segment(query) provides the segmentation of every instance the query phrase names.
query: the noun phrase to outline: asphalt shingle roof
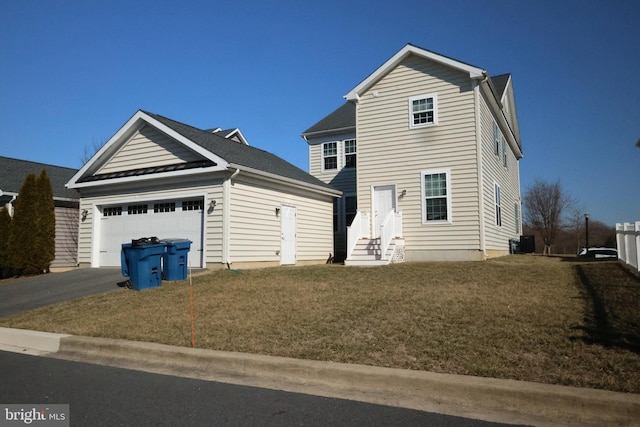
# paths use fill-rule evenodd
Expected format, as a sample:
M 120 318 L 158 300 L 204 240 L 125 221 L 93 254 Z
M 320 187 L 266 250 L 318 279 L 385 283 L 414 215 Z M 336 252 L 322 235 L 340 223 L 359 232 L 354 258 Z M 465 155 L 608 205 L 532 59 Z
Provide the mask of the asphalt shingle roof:
M 498 98 L 502 98 L 503 95 L 506 88 L 506 85 L 509 79 L 510 75 L 510 74 L 506 73 L 508 74 L 503 74 L 491 77 L 491 80 L 495 89 L 496 89 Z
M 323 132 L 325 131 L 355 128 L 356 124 L 356 117 L 355 106 L 352 102 L 347 102 L 327 116 L 302 133 L 303 136 Z
M 154 113 L 143 111 L 145 113 L 197 144 L 220 157 L 230 163 L 246 167 L 325 188 L 335 190 L 330 186 L 299 168 L 272 153 L 250 146 L 227 139 L 223 137 L 165 117 Z
M 33 173 L 38 177 L 43 169 L 45 169 L 50 180 L 52 186 L 54 198 L 59 199 L 64 199 L 79 200 L 79 194 L 76 190 L 68 189 L 64 186 L 74 175 L 78 171 L 75 169 L 57 166 L 29 161 L 16 159 L 0 156 L 0 189 L 4 192 L 18 193 L 28 174 Z

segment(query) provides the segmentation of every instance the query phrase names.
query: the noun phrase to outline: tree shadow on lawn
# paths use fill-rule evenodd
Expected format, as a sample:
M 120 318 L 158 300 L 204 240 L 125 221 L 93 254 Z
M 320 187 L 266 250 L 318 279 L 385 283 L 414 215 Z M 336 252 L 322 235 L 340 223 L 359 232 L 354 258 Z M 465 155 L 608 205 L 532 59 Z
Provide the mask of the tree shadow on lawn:
M 616 261 L 588 260 L 577 258 L 566 258 L 563 260 L 573 263 L 585 301 L 585 312 L 584 325 L 578 326 L 573 329 L 584 331 L 585 336 L 577 337 L 571 339 L 581 339 L 590 344 L 599 344 L 605 347 L 625 349 L 640 355 L 640 280 L 625 269 Z

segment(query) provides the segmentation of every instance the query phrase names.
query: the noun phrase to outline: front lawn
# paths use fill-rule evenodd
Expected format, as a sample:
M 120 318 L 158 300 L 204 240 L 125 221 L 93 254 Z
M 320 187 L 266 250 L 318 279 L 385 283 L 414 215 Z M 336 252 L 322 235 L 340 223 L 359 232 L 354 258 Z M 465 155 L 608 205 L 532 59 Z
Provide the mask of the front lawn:
M 202 348 L 480 376 L 513 379 L 640 393 L 640 281 L 626 273 L 615 261 L 585 262 L 575 258 L 551 258 L 535 256 L 510 256 L 483 262 L 453 263 L 406 263 L 374 268 L 361 268 L 330 265 L 257 269 L 237 272 L 222 270 L 193 278 L 196 346 Z M 138 292 L 123 289 L 107 295 L 91 297 L 0 320 L 0 326 L 191 346 L 191 333 L 188 282 L 164 282 L 160 288 Z

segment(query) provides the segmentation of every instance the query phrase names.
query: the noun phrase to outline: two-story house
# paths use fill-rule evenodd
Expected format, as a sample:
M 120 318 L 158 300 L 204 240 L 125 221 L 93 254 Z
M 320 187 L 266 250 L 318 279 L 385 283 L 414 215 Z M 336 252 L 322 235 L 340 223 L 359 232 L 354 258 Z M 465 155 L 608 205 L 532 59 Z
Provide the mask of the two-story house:
M 344 96 L 348 102 L 301 134 L 309 145 L 310 174 L 344 192 L 343 197 L 334 202 L 334 236 L 336 259 L 345 258 L 347 264 L 424 260 L 481 260 L 510 253 L 510 241 L 518 239 L 521 233 L 521 207 L 519 160 L 523 157 L 511 74 L 490 77 L 487 70 L 408 44 Z

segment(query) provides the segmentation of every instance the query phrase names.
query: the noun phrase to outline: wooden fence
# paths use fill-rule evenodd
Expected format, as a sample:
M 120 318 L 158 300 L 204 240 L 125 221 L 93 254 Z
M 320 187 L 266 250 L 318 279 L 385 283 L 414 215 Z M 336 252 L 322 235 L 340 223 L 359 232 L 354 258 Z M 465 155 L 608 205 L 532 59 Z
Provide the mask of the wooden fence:
M 640 221 L 636 221 L 635 223 L 620 223 L 616 224 L 616 237 L 619 261 L 635 274 L 640 276 Z

